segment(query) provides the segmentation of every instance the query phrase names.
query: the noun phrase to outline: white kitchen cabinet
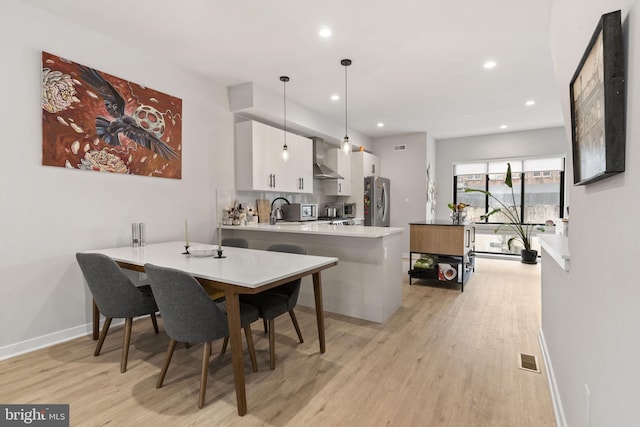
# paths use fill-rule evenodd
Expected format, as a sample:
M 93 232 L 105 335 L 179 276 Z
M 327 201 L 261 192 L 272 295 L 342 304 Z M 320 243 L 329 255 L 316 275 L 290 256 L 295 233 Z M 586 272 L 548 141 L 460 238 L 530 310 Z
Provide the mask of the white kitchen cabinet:
M 351 196 L 351 162 L 350 155 L 344 153 L 344 151 L 338 148 L 331 148 L 325 152 L 325 164 L 343 177 L 343 179 L 329 180 L 324 181 L 324 189 L 325 195 L 338 196 Z
M 363 177 L 370 176 L 379 176 L 379 161 L 378 157 L 372 154 L 365 152 L 356 152 L 357 156 L 362 155 L 362 171 Z
M 287 163 L 287 191 L 302 193 L 313 193 L 313 148 L 312 141 L 308 138 L 297 135 L 291 133 L 287 133 L 287 142 L 289 154 L 289 159 Z
M 236 189 L 243 191 L 274 191 L 308 193 L 313 193 L 312 140 L 287 132 L 287 144 L 289 148 L 290 159 L 285 162 L 281 155 L 284 142 L 283 130 L 272 127 L 256 121 L 244 121 L 236 124 L 235 155 Z
M 364 177 L 369 176 L 379 176 L 380 166 L 380 161 L 378 157 L 370 153 L 362 151 L 358 151 L 351 154 L 351 195 L 349 202 L 356 203 L 356 217 L 363 217 L 364 207 L 363 198 L 364 200 Z

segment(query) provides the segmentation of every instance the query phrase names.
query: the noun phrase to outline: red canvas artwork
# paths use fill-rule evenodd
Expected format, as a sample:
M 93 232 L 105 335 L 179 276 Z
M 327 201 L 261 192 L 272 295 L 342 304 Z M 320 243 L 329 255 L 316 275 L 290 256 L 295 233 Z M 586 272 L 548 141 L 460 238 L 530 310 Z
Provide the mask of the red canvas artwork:
M 181 179 L 181 156 L 182 100 L 54 55 L 42 51 L 43 165 L 116 173 L 152 176 Z

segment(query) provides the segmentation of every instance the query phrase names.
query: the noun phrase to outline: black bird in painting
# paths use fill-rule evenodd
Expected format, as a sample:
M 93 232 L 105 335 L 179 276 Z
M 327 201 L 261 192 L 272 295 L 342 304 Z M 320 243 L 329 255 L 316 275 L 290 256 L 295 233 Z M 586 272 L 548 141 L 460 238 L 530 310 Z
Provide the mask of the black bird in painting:
M 96 134 L 106 143 L 113 146 L 121 146 L 119 134 L 123 134 L 132 140 L 168 160 L 177 159 L 178 155 L 169 145 L 145 129 L 139 126 L 135 119 L 124 112 L 125 102 L 123 98 L 111 84 L 103 78 L 99 72 L 91 68 L 79 65 L 81 71 L 80 74 L 83 80 L 94 88 L 103 99 L 106 109 L 114 119 L 110 120 L 100 115 L 96 116 Z

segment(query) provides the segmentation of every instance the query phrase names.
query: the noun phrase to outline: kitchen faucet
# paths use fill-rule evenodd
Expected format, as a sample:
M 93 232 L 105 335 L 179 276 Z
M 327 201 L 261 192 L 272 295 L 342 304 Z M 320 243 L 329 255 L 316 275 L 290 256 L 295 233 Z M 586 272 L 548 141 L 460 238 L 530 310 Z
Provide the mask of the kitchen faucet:
M 283 218 L 283 214 L 281 208 L 279 207 L 274 210 L 274 203 L 278 200 L 282 200 L 287 203 L 285 204 L 290 204 L 290 203 L 286 198 L 282 197 L 277 197 L 272 201 L 271 206 L 270 218 L 270 222 L 276 222 L 273 220 L 282 220 Z

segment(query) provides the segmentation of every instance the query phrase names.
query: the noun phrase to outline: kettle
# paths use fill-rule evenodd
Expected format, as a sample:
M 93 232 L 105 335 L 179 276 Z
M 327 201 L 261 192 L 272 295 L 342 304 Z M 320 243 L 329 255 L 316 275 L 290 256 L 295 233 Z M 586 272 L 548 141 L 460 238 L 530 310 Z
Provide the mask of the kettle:
M 276 220 L 283 220 L 283 214 L 282 209 L 281 207 L 277 207 L 274 213 Z
M 282 210 L 280 206 L 278 206 L 274 211 L 274 203 L 278 200 L 282 200 L 288 204 L 289 204 L 289 202 L 286 198 L 282 197 L 278 197 L 273 200 L 271 204 L 271 216 L 275 216 L 275 220 L 283 220 L 284 218 Z

